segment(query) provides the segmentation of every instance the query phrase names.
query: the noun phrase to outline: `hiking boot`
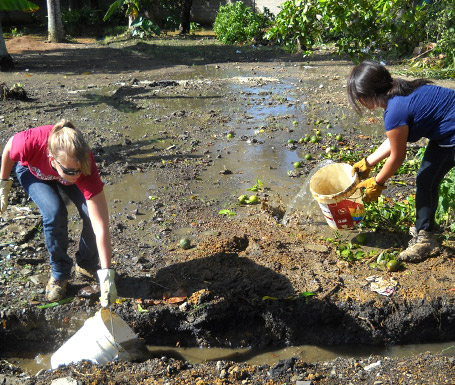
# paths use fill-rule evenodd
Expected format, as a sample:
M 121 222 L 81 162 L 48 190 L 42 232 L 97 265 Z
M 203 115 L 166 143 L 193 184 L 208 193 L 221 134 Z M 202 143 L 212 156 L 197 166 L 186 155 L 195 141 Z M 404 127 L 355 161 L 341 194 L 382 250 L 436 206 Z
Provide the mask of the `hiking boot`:
M 86 281 L 88 280 L 93 281 L 97 281 L 97 274 L 96 272 L 98 268 L 97 267 L 85 268 L 77 264 L 75 266 L 75 279 L 77 280 Z
M 422 261 L 426 259 L 435 251 L 439 248 L 439 243 L 437 239 L 433 233 L 425 230 L 420 230 L 416 237 L 409 242 L 410 246 L 398 255 L 398 260 L 402 262 L 418 262 Z
M 51 276 L 46 286 L 45 295 L 46 293 L 46 298 L 51 302 L 58 301 L 64 298 L 66 294 L 66 290 L 68 282 L 68 280 L 57 280 L 53 277 Z

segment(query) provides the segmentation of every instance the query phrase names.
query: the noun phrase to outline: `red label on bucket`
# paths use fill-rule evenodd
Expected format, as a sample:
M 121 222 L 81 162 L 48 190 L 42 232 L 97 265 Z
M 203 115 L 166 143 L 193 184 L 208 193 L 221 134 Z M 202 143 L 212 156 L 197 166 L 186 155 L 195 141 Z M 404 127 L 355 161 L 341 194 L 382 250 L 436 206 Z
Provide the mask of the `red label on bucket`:
M 364 205 L 350 200 L 343 200 L 343 201 L 336 203 L 324 205 L 329 210 L 322 210 L 326 219 L 329 225 L 336 228 L 340 229 L 344 229 L 351 228 L 355 227 L 365 216 Z

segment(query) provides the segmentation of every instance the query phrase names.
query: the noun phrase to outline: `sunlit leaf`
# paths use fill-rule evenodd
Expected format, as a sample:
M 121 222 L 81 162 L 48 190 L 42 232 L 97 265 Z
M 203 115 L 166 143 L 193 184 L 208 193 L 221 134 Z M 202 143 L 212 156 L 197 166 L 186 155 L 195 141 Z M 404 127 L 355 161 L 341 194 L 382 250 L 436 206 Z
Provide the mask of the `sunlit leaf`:
M 141 305 L 141 304 L 138 303 L 137 306 L 138 310 L 140 313 L 144 312 L 148 312 L 148 310 L 143 308 Z
M 0 11 L 15 11 L 34 12 L 38 10 L 39 6 L 27 0 L 1 0 L 0 3 Z
M 224 210 L 220 210 L 219 213 L 221 215 L 231 216 L 235 216 L 236 214 L 236 213 L 232 211 L 227 209 L 222 209 Z

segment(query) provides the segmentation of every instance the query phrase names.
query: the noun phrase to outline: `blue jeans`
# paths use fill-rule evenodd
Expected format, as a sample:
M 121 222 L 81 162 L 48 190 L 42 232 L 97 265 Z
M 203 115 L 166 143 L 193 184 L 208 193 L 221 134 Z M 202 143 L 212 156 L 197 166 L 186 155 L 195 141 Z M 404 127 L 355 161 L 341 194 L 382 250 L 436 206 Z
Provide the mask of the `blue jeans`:
M 430 141 L 427 147 L 419 170 L 416 179 L 416 227 L 417 231 L 424 230 L 429 231 L 433 231 L 434 227 L 434 218 L 438 206 L 439 192 L 439 185 L 444 177 L 455 165 L 455 147 L 441 147 L 434 142 Z
M 56 181 L 49 181 L 41 180 L 34 176 L 27 167 L 21 166 L 18 161 L 15 169 L 17 177 L 26 192 L 39 208 L 43 219 L 43 229 L 45 238 L 46 246 L 50 256 L 50 261 L 53 277 L 58 280 L 65 280 L 70 278 L 71 270 L 73 263 L 72 259 L 68 255 L 68 212 L 62 194 L 62 192 L 74 203 L 82 219 L 83 226 L 78 250 L 75 255 L 76 263 L 81 266 L 88 269 L 96 268 L 98 261 L 98 254 L 95 235 L 93 231 L 85 198 L 76 185 L 72 185 L 66 186 Z

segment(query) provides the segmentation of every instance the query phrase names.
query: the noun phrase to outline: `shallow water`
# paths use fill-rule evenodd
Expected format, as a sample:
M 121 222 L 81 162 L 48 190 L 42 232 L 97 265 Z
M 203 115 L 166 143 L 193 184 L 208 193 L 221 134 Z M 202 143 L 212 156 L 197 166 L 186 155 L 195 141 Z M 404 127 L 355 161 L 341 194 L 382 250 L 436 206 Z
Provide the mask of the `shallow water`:
M 360 345 L 320 346 L 306 345 L 276 349 L 258 350 L 254 349 L 204 348 L 193 347 L 189 348 L 180 348 L 161 346 L 148 346 L 149 351 L 152 358 L 170 357 L 183 360 L 193 364 L 214 361 L 224 360 L 253 365 L 265 365 L 274 366 L 279 360 L 283 360 L 293 357 L 297 357 L 308 363 L 333 360 L 338 357 L 358 359 L 376 355 L 393 358 L 404 358 L 427 352 L 448 355 L 455 355 L 455 342 L 446 342 L 444 343 L 401 345 L 386 347 L 358 346 Z M 36 374 L 41 370 L 50 370 L 50 358 L 52 354 L 40 354 L 34 357 L 8 357 L 8 361 L 19 365 L 21 369 L 32 375 Z
M 165 111 L 191 111 L 195 116 L 200 111 L 217 110 L 223 116 L 230 116 L 230 121 L 225 125 L 220 127 L 218 137 L 213 146 L 208 147 L 213 164 L 202 173 L 201 178 L 193 187 L 194 193 L 209 199 L 230 200 L 242 194 L 248 194 L 247 190 L 259 179 L 272 194 L 280 197 L 285 206 L 291 202 L 306 182 L 303 178 L 290 178 L 288 172 L 293 170 L 293 163 L 304 158 L 305 150 L 301 147 L 294 150 L 289 149 L 286 145 L 289 138 L 297 139 L 312 131 L 307 124 L 303 91 L 297 86 L 298 80 L 292 77 L 288 83 L 280 82 L 275 78 L 234 71 L 214 71 L 212 67 L 205 67 L 186 74 L 186 79 L 178 79 L 179 83 L 190 80 L 210 81 L 211 77 L 225 78 L 227 83 L 227 94 L 240 95 L 238 101 L 224 103 L 219 94 L 211 97 L 179 98 L 157 98 L 155 108 Z M 121 201 L 143 200 L 161 186 L 156 186 L 152 173 L 137 173 L 124 176 L 112 186 L 105 187 L 109 198 Z M 150 148 L 165 148 L 174 144 L 172 140 L 160 137 L 156 132 L 160 130 L 160 122 L 152 124 L 143 118 L 143 112 L 128 112 L 129 137 L 134 141 L 152 141 Z M 111 88 L 91 92 L 96 99 L 113 92 Z M 152 149 L 147 155 L 148 146 L 144 145 L 138 151 L 139 157 L 154 156 Z M 291 67 L 286 69 L 290 71 L 294 76 L 298 76 L 298 69 Z M 233 132 L 235 136 L 231 139 L 225 138 L 228 132 Z M 222 175 L 219 173 L 227 169 L 233 173 Z M 327 117 L 336 113 L 327 108 Z M 344 132 L 341 125 L 333 132 Z M 80 113 L 93 113 L 80 108 Z M 275 125 L 279 128 L 270 131 L 270 127 Z M 298 209 L 295 204 L 292 209 Z

